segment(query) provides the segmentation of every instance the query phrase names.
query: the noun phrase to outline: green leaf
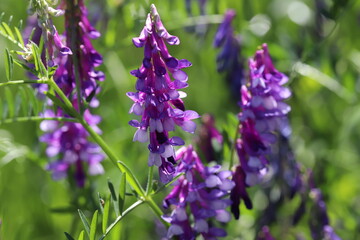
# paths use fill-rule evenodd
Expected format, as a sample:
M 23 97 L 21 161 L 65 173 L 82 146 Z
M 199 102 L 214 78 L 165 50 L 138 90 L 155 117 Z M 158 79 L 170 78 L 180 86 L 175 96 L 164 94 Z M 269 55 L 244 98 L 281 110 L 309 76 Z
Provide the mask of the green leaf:
M 34 58 L 34 62 L 36 70 L 40 72 L 41 74 L 41 76 L 46 76 L 47 78 L 47 72 L 46 68 L 43 63 L 41 59 L 40 51 L 38 46 L 35 43 L 31 42 L 31 50 Z
M 10 81 L 12 79 L 13 73 L 13 59 L 11 55 L 10 54 L 8 49 L 5 49 L 5 67 L 7 80 Z
M 111 181 L 108 179 L 108 185 L 111 195 L 112 199 L 114 200 L 112 201 L 117 201 L 116 193 L 113 185 Z
M 88 221 L 86 217 L 83 212 L 79 209 L 78 208 L 79 215 L 84 226 L 86 233 L 87 231 L 88 236 L 90 236 L 90 226 Z
M 125 201 L 126 191 L 126 173 L 123 173 L 121 176 L 119 190 L 119 199 L 118 204 L 119 202 L 119 210 L 121 216 L 123 214 L 123 210 Z
M 78 240 L 85 240 L 85 237 L 84 230 L 82 230 L 79 235 Z
M 5 89 L 5 95 L 8 108 L 9 114 L 9 118 L 11 118 L 15 117 L 15 106 L 14 101 L 13 94 L 9 88 L 5 88 L 4 91 Z
M 16 64 L 25 70 L 30 72 L 36 76 L 40 75 L 39 74 L 37 71 L 29 67 L 24 63 L 16 59 L 13 59 L 14 63 Z
M 125 173 L 126 171 L 129 176 L 127 176 L 127 180 L 134 189 L 135 192 L 139 195 L 143 196 L 144 194 L 144 192 L 139 182 L 132 172 L 123 162 L 119 161 L 118 160 L 118 165 L 121 170 L 122 168 Z
M 110 180 L 108 180 L 108 185 L 111 195 L 112 201 L 113 203 L 116 216 L 119 216 L 120 215 L 118 202 L 117 195 L 115 191 L 114 187 Z
M 96 234 L 97 225 L 98 215 L 98 210 L 96 210 L 93 215 L 91 223 L 90 232 L 90 240 L 95 240 Z
M 19 42 L 20 42 L 23 47 L 25 47 L 24 42 L 24 41 L 20 32 L 19 28 L 15 27 L 14 26 L 15 32 L 17 37 Z
M 16 40 L 14 35 L 11 29 L 7 23 L 3 22 L 2 21 L 2 26 L 3 26 L 8 36 L 9 35 L 12 39 Z
M 64 232 L 64 233 L 68 240 L 75 240 L 71 235 L 66 232 Z
M 105 233 L 107 228 L 109 216 L 110 204 L 110 195 L 105 201 L 103 216 L 102 223 L 102 229 L 103 233 Z

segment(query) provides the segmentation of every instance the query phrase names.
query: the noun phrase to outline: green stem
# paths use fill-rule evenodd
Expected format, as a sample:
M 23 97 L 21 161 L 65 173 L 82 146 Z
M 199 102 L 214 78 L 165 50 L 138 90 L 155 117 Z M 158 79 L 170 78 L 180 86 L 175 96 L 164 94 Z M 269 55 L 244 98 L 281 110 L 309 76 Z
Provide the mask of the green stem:
M 146 195 L 147 197 L 150 193 L 152 188 L 153 174 L 153 166 L 151 166 L 150 168 L 149 166 L 148 177 L 146 189 Z
M 124 163 L 120 162 L 110 148 L 105 142 L 100 135 L 95 132 L 92 128 L 79 113 L 75 110 L 70 102 L 65 95 L 52 79 L 49 80 L 49 85 L 53 87 L 55 91 L 63 101 L 66 106 L 74 110 L 74 117 L 77 118 L 82 125 L 87 131 L 93 139 L 102 149 L 109 158 L 113 164 L 119 168 L 122 173 L 126 173 L 127 178 L 130 185 L 136 192 L 140 196 L 141 200 L 145 201 L 159 218 L 164 224 L 164 225 L 169 226 L 169 223 L 165 222 L 161 217 L 163 214 L 162 210 L 159 207 L 153 200 L 151 196 L 147 196 L 137 179 L 128 167 Z
M 146 200 L 145 200 L 146 202 L 152 209 L 156 215 L 166 227 L 169 227 L 170 225 L 170 223 L 169 223 L 164 220 L 163 221 L 162 215 L 164 215 L 164 214 L 157 204 L 154 201 L 150 195 L 148 196 L 146 196 Z
M 117 217 L 113 223 L 106 229 L 105 233 L 101 236 L 100 240 L 103 240 L 111 231 L 115 226 L 118 222 L 119 224 L 120 220 L 122 220 L 124 216 L 125 216 L 129 213 L 134 209 L 139 206 L 143 203 L 145 202 L 141 200 L 139 200 L 133 204 L 127 209 L 125 210 L 121 216 Z
M 66 122 L 78 122 L 78 120 L 73 118 L 57 117 L 46 117 L 34 116 L 30 116 L 28 117 L 18 117 L 7 119 L 2 120 L 1 119 L 0 124 L 3 124 L 17 122 L 35 121 L 37 121 L 52 120 Z
M 41 83 L 45 84 L 49 81 L 45 80 L 39 79 L 41 80 L 14 80 L 2 83 L 0 83 L 0 87 L 8 86 L 10 85 L 27 84 L 41 84 Z

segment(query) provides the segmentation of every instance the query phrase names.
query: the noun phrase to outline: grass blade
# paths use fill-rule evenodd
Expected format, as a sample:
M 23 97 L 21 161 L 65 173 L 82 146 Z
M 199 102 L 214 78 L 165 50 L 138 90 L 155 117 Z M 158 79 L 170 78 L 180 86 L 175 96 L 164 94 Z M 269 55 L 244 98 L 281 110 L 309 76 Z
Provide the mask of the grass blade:
M 114 208 L 116 215 L 117 218 L 120 214 L 119 210 L 119 206 L 116 192 L 115 191 L 113 184 L 112 184 L 109 179 L 108 182 L 108 186 L 111 193 L 112 203 L 113 201 Z
M 90 228 L 90 240 L 95 240 L 97 227 L 98 214 L 98 210 L 96 210 L 93 215 Z
M 79 209 L 78 208 L 79 215 L 84 226 L 86 233 L 87 231 L 88 236 L 90 236 L 90 226 L 88 221 L 86 217 L 83 212 Z
M 110 195 L 105 201 L 103 216 L 102 223 L 102 229 L 103 233 L 105 233 L 107 228 L 109 216 L 110 204 Z
M 65 235 L 68 240 L 75 240 L 71 235 L 66 232 L 64 232 Z
M 79 235 L 78 240 L 85 240 L 85 237 L 84 230 L 82 230 Z

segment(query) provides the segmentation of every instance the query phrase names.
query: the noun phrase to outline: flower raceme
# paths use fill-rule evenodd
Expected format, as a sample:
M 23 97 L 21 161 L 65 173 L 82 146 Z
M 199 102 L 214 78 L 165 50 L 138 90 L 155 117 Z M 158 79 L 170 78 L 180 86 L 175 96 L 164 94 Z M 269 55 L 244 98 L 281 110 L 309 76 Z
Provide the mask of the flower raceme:
M 102 62 L 102 57 L 93 47 L 91 43 L 91 39 L 99 37 L 100 33 L 95 30 L 90 24 L 87 18 L 87 11 L 83 0 L 74 1 L 63 0 L 59 7 L 60 11 L 65 14 L 65 26 L 67 30 L 63 35 L 59 35 L 54 27 L 52 27 L 53 31 L 49 31 L 47 25 L 42 24 L 38 24 L 42 32 L 46 34 L 46 46 L 47 53 L 50 57 L 47 63 L 48 66 L 58 65 L 56 71 L 53 77 L 55 82 L 73 104 L 74 108 L 81 112 L 82 108 L 78 103 L 88 102 L 90 107 L 97 107 L 99 103 L 95 96 L 100 90 L 97 83 L 104 80 L 104 74 L 96 69 Z M 46 153 L 49 158 L 56 160 L 47 165 L 47 169 L 51 171 L 54 179 L 57 180 L 66 176 L 70 170 L 73 172 L 77 185 L 81 187 L 84 186 L 86 177 L 86 168 L 88 168 L 88 174 L 93 175 L 100 174 L 104 171 L 100 163 L 104 158 L 103 154 L 98 146 L 88 141 L 89 135 L 81 124 L 72 122 L 60 123 L 56 121 L 43 121 L 39 127 L 46 133 L 41 137 L 41 141 L 47 143 Z M 101 117 L 90 114 L 90 109 L 86 109 L 83 113 L 85 119 L 99 134 L 100 132 L 96 125 L 101 121 Z M 48 109 L 44 114 L 45 117 L 67 117 L 69 116 L 59 108 L 54 110 Z M 39 91 L 47 90 L 47 87 L 39 86 Z M 54 54 L 55 49 L 59 54 Z M 78 90 L 80 94 L 74 94 Z
M 155 165 L 159 167 L 160 180 L 165 183 L 171 180 L 175 172 L 175 164 L 176 166 L 174 146 L 184 145 L 184 141 L 178 136 L 170 137 L 169 132 L 174 130 L 176 125 L 180 126 L 186 132 L 195 133 L 196 125 L 192 120 L 200 117 L 196 112 L 190 110 L 186 110 L 182 98 L 187 94 L 177 90 L 187 87 L 188 76 L 182 69 L 191 66 L 191 63 L 185 59 L 180 60 L 173 57 L 169 53 L 165 43 L 172 45 L 178 45 L 180 42 L 178 37 L 169 34 L 163 25 L 155 6 L 151 4 L 151 10 L 147 17 L 145 25 L 139 37 L 133 38 L 134 45 L 139 48 L 144 47 L 144 58 L 140 68 L 131 72 L 137 78 L 136 87 L 137 92 L 128 92 L 127 96 L 134 101 L 129 113 L 142 116 L 141 121 L 136 120 L 132 120 L 128 123 L 137 129 L 133 141 L 146 142 L 150 141 L 148 148 L 150 152 L 148 160 L 148 166 Z
M 267 173 L 268 167 L 268 155 L 271 151 L 272 144 L 276 142 L 276 137 L 275 132 L 279 132 L 284 136 L 289 136 L 291 132 L 287 119 L 287 114 L 290 110 L 290 107 L 282 101 L 290 97 L 291 93 L 289 89 L 282 86 L 288 81 L 287 76 L 275 69 L 268 51 L 267 45 L 263 44 L 252 59 L 249 60 L 250 75 L 248 86 L 243 85 L 241 91 L 241 104 L 242 111 L 239 115 L 240 124 L 239 131 L 241 138 L 237 139 L 236 148 L 239 157 L 241 168 L 245 176 L 237 178 L 242 179 L 243 183 L 236 182 L 236 186 L 251 186 L 260 182 Z M 238 199 L 247 195 L 232 194 L 233 204 L 240 203 Z M 235 187 L 233 191 L 244 192 Z M 232 209 L 239 209 L 234 204 Z M 236 215 L 239 212 L 235 211 Z
M 288 81 L 287 76 L 277 71 L 274 67 L 266 44 L 263 44 L 261 49 L 257 51 L 253 59 L 249 60 L 250 76 L 250 80 L 249 87 L 243 86 L 241 90 L 242 94 L 241 107 L 243 111 L 239 114 L 241 139 L 238 139 L 236 147 L 237 149 L 241 165 L 246 173 L 246 184 L 253 185 L 260 181 L 266 172 L 268 161 L 266 155 L 271 152 L 271 144 L 276 143 L 276 138 L 275 131 L 279 131 L 285 135 L 290 135 L 286 132 L 290 129 L 287 122 L 287 114 L 290 110 L 290 106 L 282 101 L 290 97 L 291 93 L 289 89 L 282 86 Z
M 164 199 L 163 204 L 166 209 L 171 205 L 175 207 L 170 216 L 165 216 L 164 219 L 172 224 L 168 230 L 167 237 L 170 238 L 176 236 L 180 239 L 186 240 L 191 239 L 195 239 L 197 235 L 202 235 L 204 239 L 215 239 L 226 236 L 226 232 L 221 228 L 216 227 L 215 222 L 228 222 L 231 218 L 230 213 L 225 210 L 231 203 L 229 196 L 229 192 L 234 186 L 234 182 L 230 180 L 232 174 L 231 171 L 220 171 L 221 166 L 217 165 L 212 167 L 205 167 L 191 145 L 179 149 L 176 154 L 176 160 L 181 162 L 177 167 L 176 174 L 185 173 L 174 182 L 174 187 L 167 197 Z
M 228 10 L 225 14 L 223 22 L 220 25 L 215 36 L 213 45 L 217 48 L 222 48 L 221 52 L 218 55 L 216 60 L 217 64 L 217 68 L 218 72 L 226 72 L 226 79 L 231 88 L 231 91 L 234 96 L 238 97 L 241 86 L 245 82 L 244 75 L 243 61 L 241 58 L 241 43 L 239 38 L 234 33 L 233 28 L 231 24 L 237 13 L 233 10 Z

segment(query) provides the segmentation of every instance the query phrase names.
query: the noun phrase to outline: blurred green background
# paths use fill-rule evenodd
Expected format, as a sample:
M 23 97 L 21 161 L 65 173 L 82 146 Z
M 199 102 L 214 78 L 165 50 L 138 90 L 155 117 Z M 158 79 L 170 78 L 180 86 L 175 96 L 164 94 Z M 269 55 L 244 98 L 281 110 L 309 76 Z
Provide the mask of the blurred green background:
M 293 129 L 292 144 L 297 160 L 308 168 L 313 168 L 316 183 L 322 189 L 327 205 L 331 224 L 342 239 L 360 239 L 360 123 L 360 106 L 359 102 L 360 80 L 360 1 L 353 0 L 271 0 L 267 1 L 261 0 L 209 0 L 206 7 L 207 16 L 201 17 L 197 1 L 192 0 L 193 14 L 192 18 L 186 13 L 185 0 L 159 0 L 150 2 L 146 0 L 117 0 L 97 1 L 85 1 L 89 9 L 89 18 L 98 19 L 96 27 L 102 34 L 101 38 L 93 41 L 94 47 L 104 56 L 104 64 L 99 68 L 107 74 L 99 98 L 102 104 L 94 111 L 104 118 L 100 126 L 105 140 L 114 150 L 122 161 L 126 162 L 144 185 L 146 181 L 147 165 L 147 145 L 131 142 L 135 130 L 126 123 L 133 118 L 128 113 L 131 103 L 124 93 L 134 90 L 135 79 L 128 72 L 141 66 L 143 50 L 132 46 L 131 38 L 139 35 L 151 3 L 156 5 L 164 24 L 170 33 L 179 37 L 182 44 L 169 48 L 172 55 L 178 58 L 186 58 L 194 64 L 187 70 L 190 86 L 184 91 L 189 95 L 185 100 L 186 108 L 195 110 L 200 114 L 211 113 L 216 117 L 218 129 L 235 129 L 230 135 L 235 135 L 236 123 L 228 117 L 238 113 L 237 99 L 232 97 L 222 74 L 217 73 L 215 58 L 220 49 L 214 49 L 212 44 L 215 33 L 226 9 L 231 8 L 238 12 L 233 24 L 235 32 L 241 35 L 243 58 L 251 57 L 259 45 L 266 42 L 277 68 L 291 77 L 288 86 L 294 91 L 289 103 L 292 107 L 290 118 Z M 47 162 L 44 152 L 45 146 L 37 141 L 41 133 L 36 122 L 4 124 L 0 126 L 0 240 L 25 239 L 65 239 L 64 231 L 78 234 L 81 228 L 80 220 L 72 203 L 75 199 L 89 217 L 94 210 L 94 204 L 89 203 L 89 194 L 95 199 L 97 191 L 103 196 L 108 195 L 107 184 L 108 177 L 118 187 L 119 173 L 108 160 L 103 161 L 106 172 L 103 176 L 91 177 L 91 192 L 79 189 L 74 191 L 66 180 L 54 182 L 44 168 Z M 155 230 L 155 215 L 144 205 L 134 210 L 108 239 L 160 239 Z M 254 239 L 254 221 L 264 207 L 262 199 L 263 195 L 261 188 L 255 187 L 250 192 L 256 207 L 252 212 L 243 208 L 240 221 L 232 221 L 227 228 L 229 235 L 226 239 Z M 295 210 L 300 200 L 297 196 L 278 215 L 278 223 L 270 228 L 277 239 L 295 239 L 295 231 L 306 239 L 310 239 L 306 216 L 296 228 L 287 228 L 286 220 Z M 16 0 L 1 0 L 0 12 L 6 12 L 5 18 L 13 15 L 13 23 L 26 19 L 27 2 Z M 2 56 L 5 48 L 17 49 L 0 36 L 0 51 Z M 5 81 L 4 57 L 0 57 L 1 81 Z M 26 74 L 17 67 L 14 79 L 22 79 Z M 62 16 L 55 20 L 58 31 L 62 32 Z M 196 33 L 192 30 L 200 28 L 206 26 L 205 34 Z M 190 144 L 194 136 L 180 133 Z M 162 192 L 156 199 L 159 204 L 167 192 Z M 126 204 L 130 204 L 133 199 L 129 198 Z

